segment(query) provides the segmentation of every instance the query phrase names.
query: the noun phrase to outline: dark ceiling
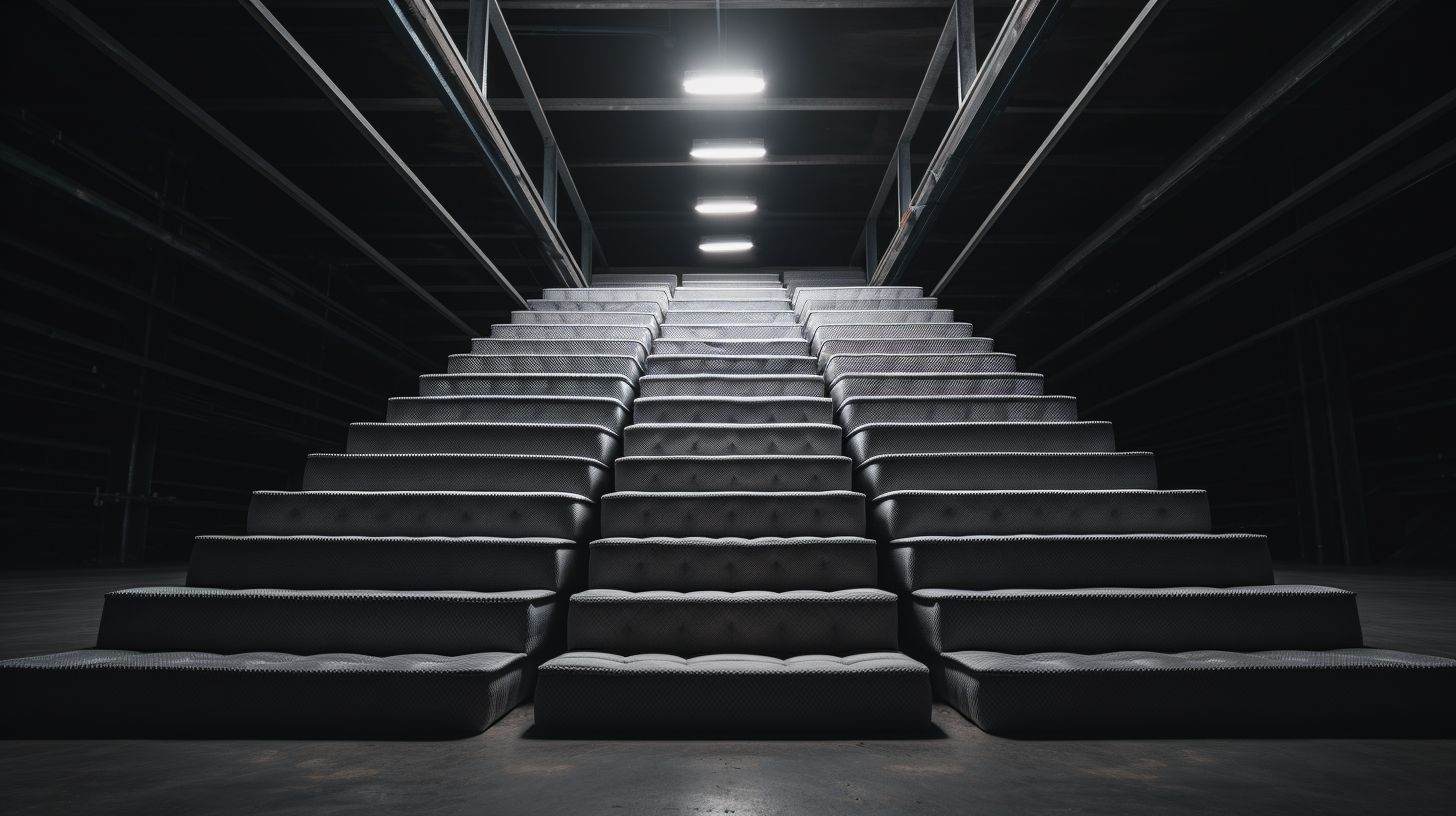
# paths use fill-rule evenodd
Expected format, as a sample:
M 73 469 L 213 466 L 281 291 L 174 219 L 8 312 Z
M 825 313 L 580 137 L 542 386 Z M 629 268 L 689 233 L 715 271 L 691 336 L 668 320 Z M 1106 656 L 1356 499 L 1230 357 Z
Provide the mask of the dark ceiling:
M 1417 560 L 1456 532 L 1438 509 L 1451 494 L 1456 391 L 1447 318 L 1456 69 L 1446 3 L 1435 0 L 1172 0 L 943 288 L 942 297 L 1093 416 L 1117 420 L 1121 447 L 1156 449 L 1166 485 L 1212 487 L 1219 527 L 1271 532 L 1280 557 L 1327 558 L 1323 543 L 1359 522 L 1372 557 Z M 184 554 L 188 535 L 239 525 L 248 489 L 295 485 L 303 452 L 337 447 L 347 421 L 378 417 L 383 403 L 513 308 L 507 291 L 237 0 L 24 0 L 6 5 L 1 152 L 4 376 L 17 420 L 5 437 L 7 560 L 112 560 L 123 507 L 146 505 L 152 514 L 151 558 Z M 682 96 L 682 72 L 718 58 L 712 0 L 502 0 L 503 13 L 599 239 L 595 271 L 696 267 L 703 233 L 750 232 L 755 253 L 728 262 L 766 268 L 863 265 L 861 232 L 950 9 L 942 0 L 723 0 L 724 49 L 734 61 L 763 68 L 769 84 L 764 102 L 718 109 Z M 272 0 L 264 3 L 355 104 L 510 285 L 525 295 L 563 282 L 541 233 L 385 14 L 386 0 Z M 927 215 L 912 222 L 914 246 L 889 270 L 893 281 L 934 287 L 1142 7 L 1142 0 L 1068 0 L 1009 82 Z M 542 182 L 542 141 L 500 48 L 490 48 L 489 101 L 533 185 Z M 149 69 L 359 238 L 353 242 L 166 100 Z M 910 149 L 919 183 L 956 113 L 954 62 L 941 75 Z M 1208 152 L 1198 148 L 1287 66 L 1334 41 L 1316 70 L 1276 89 L 1275 101 Z M 763 137 L 770 156 L 754 166 L 702 166 L 686 156 L 693 138 Z M 690 208 L 697 195 L 753 194 L 762 208 L 739 227 L 708 227 Z M 1012 2 L 976 1 L 976 51 L 990 54 Z M 155 445 L 155 497 L 128 498 L 128 462 Z M 466 48 L 467 1 L 435 3 L 458 47 Z M 1318 501 L 1330 489 L 1362 496 L 1359 520 Z M 578 219 L 563 197 L 558 239 L 578 257 Z M 875 214 L 878 250 L 888 247 L 900 214 L 892 203 Z M 1362 12 L 1374 20 L 1347 41 L 1330 38 Z M 1190 155 L 1197 159 L 1170 187 L 1154 184 Z

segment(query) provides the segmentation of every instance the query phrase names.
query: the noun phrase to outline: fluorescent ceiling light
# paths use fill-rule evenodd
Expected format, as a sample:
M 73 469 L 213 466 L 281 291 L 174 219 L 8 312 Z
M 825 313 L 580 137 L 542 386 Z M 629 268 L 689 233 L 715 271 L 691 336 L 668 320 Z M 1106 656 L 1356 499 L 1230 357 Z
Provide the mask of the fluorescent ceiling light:
M 702 238 L 699 246 L 700 250 L 706 253 L 720 253 L 741 252 L 751 250 L 755 244 L 746 236 L 716 236 Z
M 743 140 L 694 140 L 690 153 L 691 157 L 697 159 L 754 159 L 763 158 L 767 153 L 762 139 L 745 139 Z
M 703 197 L 698 199 L 694 209 L 700 214 L 707 215 L 732 215 L 752 213 L 757 209 L 756 199 L 749 197 Z
M 756 70 L 714 71 L 688 70 L 683 83 L 684 92 L 691 95 L 744 95 L 762 93 L 766 86 L 762 71 Z

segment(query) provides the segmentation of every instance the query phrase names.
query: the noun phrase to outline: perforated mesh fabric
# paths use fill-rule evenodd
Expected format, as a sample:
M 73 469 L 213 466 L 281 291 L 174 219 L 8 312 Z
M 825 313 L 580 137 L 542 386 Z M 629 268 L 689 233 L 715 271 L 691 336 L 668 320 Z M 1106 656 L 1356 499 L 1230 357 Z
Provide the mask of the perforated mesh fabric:
M 466 396 L 462 397 L 409 397 L 391 398 L 387 404 L 386 420 L 391 423 L 486 422 L 505 423 L 524 422 L 598 425 L 609 428 L 620 428 L 629 416 L 629 407 L 615 399 L 591 397 Z
M 646 360 L 646 373 L 654 374 L 817 374 L 818 366 L 814 357 L 781 355 L 739 356 L 667 354 L 654 354 Z
M 738 375 L 662 374 L 643 377 L 640 382 L 641 396 L 719 396 L 742 397 L 823 397 L 825 393 L 823 379 L 814 375 Z
M 1326 587 L 1284 585 L 1225 588 L 1194 587 L 1180 588 L 1012 589 L 983 591 L 924 589 L 912 593 L 914 612 L 934 652 L 977 650 L 1022 654 L 1054 650 L 1094 653 L 1127 650 L 1176 652 L 1199 648 L 1251 651 L 1285 648 L 1335 649 L 1361 646 L 1362 639 L 1354 594 Z
M 667 314 L 665 325 L 702 325 L 751 324 L 760 323 L 786 325 L 797 325 L 797 320 L 793 312 L 785 310 L 781 311 L 720 311 L 675 309 Z
M 811 297 L 797 299 L 794 305 L 794 309 L 801 319 L 818 312 L 855 310 L 859 311 L 878 310 L 934 310 L 938 304 L 936 298 L 867 298 L 845 299 L 832 298 L 824 299 Z
M 576 373 L 617 374 L 634 380 L 643 370 L 643 361 L 636 356 L 535 354 L 480 355 L 470 354 L 450 355 L 447 364 L 447 373 L 454 374 L 489 373 Z
M 616 489 L 627 491 L 800 491 L 847 490 L 851 486 L 850 459 L 840 456 L 627 456 L 616 460 Z
M 916 286 L 849 286 L 833 284 L 820 286 L 812 284 L 808 286 L 801 285 L 797 287 L 792 297 L 795 306 L 807 300 L 842 301 L 894 299 L 916 299 L 924 297 L 923 288 Z
M 472 342 L 472 353 L 477 354 L 556 354 L 573 355 L 600 354 L 616 356 L 631 356 L 644 361 L 648 352 L 647 345 L 639 341 L 603 339 L 565 339 L 559 340 L 474 338 Z
M 390 590 L 466 590 L 488 592 L 527 588 L 565 590 L 580 584 L 585 572 L 585 554 L 580 546 L 563 538 L 294 536 L 200 536 L 195 539 L 186 577 L 188 586 L 223 588 L 271 587 L 293 589 L 348 589 L 362 587 Z
M 623 452 L 628 455 L 754 455 L 769 454 L 838 455 L 841 451 L 841 429 L 833 424 L 784 423 L 762 424 L 674 424 L 641 423 L 625 428 Z
M 955 322 L 954 311 L 944 309 L 906 310 L 891 309 L 887 310 L 845 310 L 823 311 L 806 316 L 802 322 L 807 332 L 812 333 L 821 327 L 833 325 L 896 325 L 919 324 L 946 324 Z
M 841 329 L 856 329 L 856 333 L 867 334 L 857 330 L 871 327 L 824 327 L 811 343 L 811 352 L 817 355 L 822 363 L 827 363 L 835 355 L 843 353 L 899 353 L 932 354 L 985 353 L 993 350 L 993 341 L 989 338 L 970 336 L 969 324 L 926 324 L 925 328 L 932 329 L 944 328 L 959 333 L 955 336 L 932 336 L 917 338 L 878 338 L 870 336 L 838 338 L 830 339 L 830 335 L 839 334 Z M 964 325 L 964 330 L 953 328 Z
M 651 309 L 638 312 L 613 312 L 607 313 L 540 311 L 512 311 L 510 321 L 514 324 L 625 324 L 647 326 L 655 331 L 660 323 L 660 315 Z
M 541 589 L 504 592 L 344 590 L 228 589 L 188 587 L 145 587 L 107 593 L 97 640 L 97 648 L 142 651 L 196 650 L 217 653 L 261 652 L 263 644 L 291 654 L 344 652 L 379 656 L 419 652 L 446 655 L 499 651 L 532 654 L 547 643 L 556 594 Z
M 883 541 L 914 536 L 941 535 L 1128 533 L 1164 533 L 1209 532 L 1209 511 L 1206 494 L 1199 490 L 965 491 L 924 491 L 895 491 L 881 495 L 870 504 L 874 537 Z
M 945 423 L 888 422 L 861 425 L 845 438 L 845 452 L 857 461 L 888 453 L 1026 452 L 1111 452 L 1115 450 L 1112 425 L 1108 422 L 961 422 Z
M 794 397 L 639 397 L 632 408 L 637 423 L 744 424 L 803 423 L 828 424 L 832 416 L 832 403 L 828 398 Z
M 607 494 L 602 498 L 601 537 L 700 536 L 716 537 L 805 536 L 863 536 L 865 532 L 864 495 L 852 492 L 827 492 L 696 493 L 686 492 L 663 493 L 621 492 Z
M 941 695 L 980 727 L 994 734 L 1030 736 L 1333 734 L 1444 735 L 1456 727 L 1456 698 L 1449 693 L 1456 680 L 1456 660 L 1375 649 L 1348 648 L 1324 651 L 1286 650 L 1245 653 L 1206 650 L 1164 654 L 1136 650 L 1089 655 L 1060 652 L 1018 655 L 963 651 L 942 656 Z
M 809 356 L 809 343 L 802 338 L 728 339 L 727 340 L 709 339 L 664 339 L 657 342 L 653 348 L 655 354 L 714 355 L 787 356 Z
M 620 440 L 617 433 L 601 426 L 536 423 L 354 423 L 350 425 L 347 452 L 355 454 L 404 453 L 457 453 L 533 454 L 587 457 L 609 463 L 620 453 Z
M 669 294 L 659 289 L 628 287 L 614 287 L 610 288 L 590 288 L 586 289 L 572 288 L 548 288 L 542 290 L 542 299 L 550 301 L 593 302 L 599 303 L 608 302 L 653 302 L 663 309 L 667 309 L 669 302 Z
M 840 403 L 851 397 L 868 396 L 957 396 L 1002 395 L 1040 396 L 1043 392 L 1043 377 L 1037 374 L 1016 373 L 977 374 L 973 373 L 937 374 L 915 373 L 879 373 L 846 374 L 836 379 L 830 390 L 830 396 Z
M 660 304 L 652 300 L 612 301 L 557 301 L 537 299 L 527 300 L 528 309 L 537 312 L 601 313 L 632 312 L 651 314 L 661 319 L 665 310 Z
M 676 288 L 678 284 L 678 278 L 676 274 L 666 273 L 594 273 L 591 278 L 591 286 L 596 288 L 622 286 L 659 285 L 667 287 L 670 291 Z
M 638 591 L 657 589 L 684 591 L 715 589 L 729 591 L 753 589 L 779 591 L 798 589 L 833 590 L 876 586 L 876 545 L 872 540 L 858 537 L 666 538 L 605 538 L 590 543 L 590 587 Z
M 751 324 L 669 325 L 663 327 L 662 339 L 802 339 L 802 333 L 798 324 L 777 324 L 749 323 Z
M 1015 355 L 1003 353 L 921 355 L 915 354 L 837 354 L 823 362 L 824 375 L 831 384 L 841 376 L 859 373 L 881 372 L 896 373 L 996 373 L 1015 372 L 1017 363 Z
M 253 495 L 248 514 L 248 532 L 255 535 L 496 536 L 523 537 L 553 537 L 585 542 L 594 537 L 595 504 L 587 497 L 566 493 L 464 492 L 355 492 L 351 491 L 305 492 L 257 491 Z
M 1063 396 L 868 396 L 848 398 L 837 405 L 837 420 L 850 432 L 866 424 L 889 422 L 912 423 L 964 422 L 1071 422 L 1077 419 L 1075 398 Z
M 904 538 L 893 541 L 885 580 L 899 593 L 925 588 L 995 589 L 1009 587 L 1070 588 L 1090 586 L 1160 587 L 1193 585 L 1225 587 L 1271 584 L 1273 577 L 1267 540 L 1262 536 L 1243 534 L 1113 534 L 1105 535 L 1031 535 Z
M 681 592 L 662 590 L 631 592 L 609 589 L 590 589 L 572 596 L 567 631 L 567 648 L 628 654 L 663 653 L 687 657 L 718 653 L 746 653 L 784 657 L 807 653 L 848 654 L 898 649 L 895 594 L 876 589 L 763 591 L 755 590 L 732 592 L 712 590 Z
M 656 333 L 651 327 L 628 325 L 594 324 L 496 324 L 491 326 L 490 336 L 497 339 L 628 339 L 650 344 Z
M 1158 485 L 1153 454 L 1144 452 L 1098 453 L 1058 453 L 921 453 L 883 454 L 864 461 L 855 471 L 856 487 L 871 497 L 897 490 L 1011 490 L 1156 489 Z
M 595 498 L 611 483 L 611 472 L 608 466 L 594 459 L 570 456 L 448 453 L 411 454 L 313 454 L 308 457 L 303 480 L 303 490 L 310 491 L 485 491 L 565 492 Z
M 280 737 L 436 737 L 470 734 L 483 730 L 528 696 L 525 654 L 496 652 L 449 656 L 412 653 L 380 657 L 351 654 L 292 655 L 275 652 L 214 654 L 191 651 L 151 652 L 95 649 L 0 661 L 0 676 L 8 693 L 0 697 L 0 733 L 15 737 L 178 735 Z
M 614 399 L 624 404 L 630 404 L 637 392 L 634 380 L 614 374 L 543 373 L 539 374 L 433 374 L 420 376 L 420 396 L 555 396 L 604 397 Z
M 743 289 L 744 295 L 737 298 L 715 298 L 683 301 L 674 304 L 672 311 L 729 311 L 733 312 L 746 311 L 791 311 L 789 301 L 786 296 L 780 297 L 761 297 L 748 294 L 757 290 Z
M 788 291 L 782 287 L 764 286 L 758 287 L 709 288 L 691 287 L 684 289 L 675 296 L 675 304 L 679 309 L 696 302 L 706 300 L 788 300 Z

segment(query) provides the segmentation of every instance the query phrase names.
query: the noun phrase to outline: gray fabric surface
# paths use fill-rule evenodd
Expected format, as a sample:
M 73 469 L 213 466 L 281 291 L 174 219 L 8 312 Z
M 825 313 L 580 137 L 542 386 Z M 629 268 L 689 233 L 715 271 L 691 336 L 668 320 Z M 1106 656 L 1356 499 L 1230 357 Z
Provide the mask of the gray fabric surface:
M 346 451 L 355 454 L 406 453 L 476 453 L 553 455 L 586 457 L 610 463 L 620 453 L 621 441 L 616 431 L 597 425 L 549 423 L 466 423 L 353 423 L 350 427 Z
M 753 589 L 780 591 L 796 589 L 832 590 L 876 586 L 876 545 L 871 539 L 847 537 L 679 538 L 615 538 L 593 541 L 590 546 L 590 587 L 638 591 L 657 589 L 684 591 L 714 589 L 731 591 Z
M 688 455 L 684 456 L 626 456 L 615 461 L 616 489 L 622 491 L 800 491 L 849 490 L 851 480 L 851 461 L 843 456 L 762 455 L 711 456 Z
M 873 537 L 883 541 L 925 535 L 952 535 L 1100 533 L 1197 533 L 1210 531 L 1210 516 L 1206 493 L 1195 490 L 1091 490 L 1069 491 L 1040 490 L 1036 491 L 896 491 L 879 496 L 870 504 Z
M 517 537 L 557 537 L 582 542 L 594 537 L 596 508 L 591 499 L 575 494 L 550 492 L 532 493 L 506 492 L 403 492 L 323 491 L 319 492 L 257 491 L 253 495 L 248 514 L 248 533 L 258 535 L 506 536 Z
M 710 423 L 641 423 L 624 428 L 623 454 L 631 455 L 840 455 L 842 430 L 838 426 L 826 423 Z
M 687 536 L 862 536 L 866 532 L 863 494 L 842 491 L 807 493 L 776 492 L 686 493 L 616 492 L 602 497 L 601 537 Z

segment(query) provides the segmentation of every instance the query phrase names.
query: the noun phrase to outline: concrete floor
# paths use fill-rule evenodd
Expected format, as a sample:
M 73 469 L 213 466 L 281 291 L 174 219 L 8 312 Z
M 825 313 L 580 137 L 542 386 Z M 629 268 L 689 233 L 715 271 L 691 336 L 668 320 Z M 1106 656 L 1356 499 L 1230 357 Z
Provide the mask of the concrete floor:
M 756 814 L 1187 813 L 1451 813 L 1456 792 L 1456 740 L 1385 740 L 1363 739 L 1020 741 L 988 737 L 946 706 L 936 706 L 935 720 L 945 737 L 931 740 L 801 741 L 557 741 L 524 737 L 533 717 L 529 706 L 516 710 L 480 737 L 447 742 L 114 740 L 0 741 L 0 813 L 213 814 L 365 812 L 511 814 Z M 181 569 L 0 574 L 0 658 L 90 646 L 105 590 L 128 586 L 181 583 Z M 1334 572 L 1302 569 L 1280 571 L 1280 582 L 1323 583 L 1358 590 L 1369 645 L 1456 656 L 1456 575 L 1389 571 Z

